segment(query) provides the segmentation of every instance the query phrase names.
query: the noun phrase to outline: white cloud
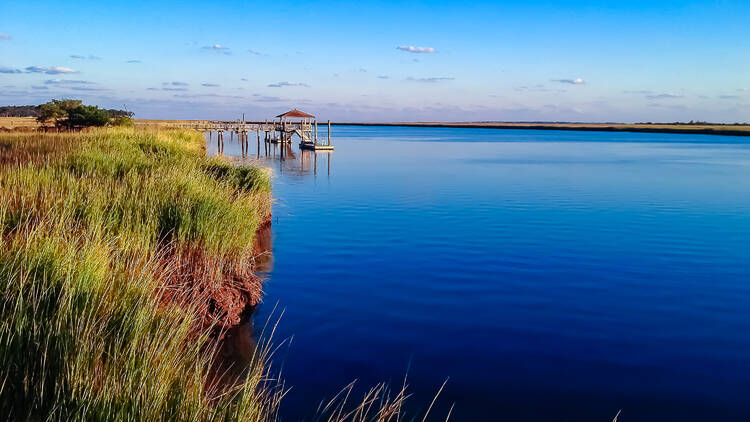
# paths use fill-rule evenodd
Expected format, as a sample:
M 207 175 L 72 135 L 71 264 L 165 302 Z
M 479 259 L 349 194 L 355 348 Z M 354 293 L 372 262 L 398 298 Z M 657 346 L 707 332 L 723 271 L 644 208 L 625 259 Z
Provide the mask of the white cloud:
M 413 53 L 434 53 L 437 51 L 433 48 L 431 47 L 427 47 L 405 46 L 398 46 L 397 49 L 403 51 Z
M 31 66 L 24 69 L 28 73 L 43 73 L 52 75 L 59 74 L 68 74 L 79 73 L 72 69 L 66 67 L 54 66 Z
M 554 79 L 551 81 L 555 82 L 568 84 L 579 85 L 585 84 L 585 82 L 582 78 L 578 77 L 580 78 L 570 79 Z
M 309 85 L 305 83 L 294 83 L 286 81 L 282 81 L 284 82 L 280 82 L 272 84 L 267 85 L 267 87 L 277 88 L 286 87 L 309 87 Z

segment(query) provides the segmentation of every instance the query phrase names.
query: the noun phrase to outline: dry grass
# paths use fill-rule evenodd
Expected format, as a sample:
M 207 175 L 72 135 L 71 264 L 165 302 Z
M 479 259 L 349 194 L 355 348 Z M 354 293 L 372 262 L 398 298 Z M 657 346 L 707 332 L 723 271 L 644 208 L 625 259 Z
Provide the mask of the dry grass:
M 18 130 L 29 129 L 27 130 L 35 129 L 39 127 L 38 123 L 34 117 L 0 117 L 0 130 L 5 129 L 14 130 Z

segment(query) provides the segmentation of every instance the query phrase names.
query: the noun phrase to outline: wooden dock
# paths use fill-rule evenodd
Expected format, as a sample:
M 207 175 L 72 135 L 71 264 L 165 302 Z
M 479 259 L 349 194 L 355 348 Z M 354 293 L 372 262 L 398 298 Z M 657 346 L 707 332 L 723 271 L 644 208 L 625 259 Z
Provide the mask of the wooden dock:
M 244 119 L 235 121 L 205 121 L 193 123 L 185 123 L 178 126 L 182 127 L 191 128 L 204 132 L 216 132 L 219 145 L 219 152 L 223 152 L 224 132 L 228 132 L 232 138 L 235 133 L 245 149 L 251 133 L 255 132 L 259 147 L 262 137 L 264 143 L 281 144 L 291 144 L 295 134 L 300 140 L 299 147 L 302 149 L 318 151 L 331 151 L 335 148 L 332 143 L 330 119 L 327 123 L 327 135 L 325 141 L 320 140 L 318 134 L 318 121 L 311 115 L 295 109 L 277 116 L 278 120 L 266 121 L 245 121 Z

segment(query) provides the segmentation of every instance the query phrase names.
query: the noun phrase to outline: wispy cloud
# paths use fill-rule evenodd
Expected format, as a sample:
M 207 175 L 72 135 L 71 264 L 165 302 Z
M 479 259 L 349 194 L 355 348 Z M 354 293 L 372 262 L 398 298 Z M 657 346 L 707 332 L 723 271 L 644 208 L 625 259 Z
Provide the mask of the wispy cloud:
M 50 88 L 47 86 L 42 86 L 32 85 L 31 88 L 35 90 L 47 90 Z
M 246 78 L 241 78 L 241 81 L 248 81 L 248 79 Z
M 47 80 L 43 83 L 50 85 L 88 85 L 93 84 L 93 82 L 82 80 L 74 80 L 54 79 L 49 79 L 51 80 Z
M 165 91 L 186 91 L 189 89 L 182 87 L 163 87 L 165 88 L 161 88 Z
M 256 50 L 248 49 L 247 52 L 253 55 L 259 56 L 263 54 L 257 51 Z
M 520 86 L 513 89 L 519 92 L 568 92 L 563 89 L 553 89 L 549 88 L 542 84 L 539 84 L 531 86 Z
M 279 97 L 273 96 L 269 96 L 258 94 L 253 94 L 254 100 L 257 102 L 279 102 L 284 100 L 285 99 Z
M 580 78 L 570 79 L 553 79 L 550 81 L 555 82 L 562 83 L 566 84 L 579 85 L 585 84 L 585 82 L 582 78 L 578 77 Z
M 743 97 L 736 95 L 719 95 L 718 98 L 721 99 L 740 99 Z
M 0 33 L 0 40 L 10 40 L 11 38 L 12 37 L 8 34 L 4 33 Z
M 662 93 L 660 94 L 646 95 L 646 98 L 651 99 L 674 99 L 681 98 L 684 96 L 683 95 L 668 93 Z
M 172 97 L 179 98 L 200 98 L 204 97 L 219 98 L 227 98 L 240 99 L 245 97 L 233 95 L 227 95 L 211 93 L 212 94 L 176 94 Z
M 18 69 L 14 68 L 7 67 L 3 66 L 0 66 L 0 73 L 5 74 L 9 74 L 22 73 L 22 71 Z
M 78 71 L 66 67 L 54 66 L 31 66 L 24 69 L 28 73 L 41 73 L 53 75 L 58 74 L 71 74 L 78 73 Z
M 82 55 L 70 55 L 69 57 L 74 59 L 83 60 L 101 60 L 101 57 L 100 57 L 93 55 L 84 56 Z
M 389 76 L 385 75 L 378 75 L 377 78 L 380 79 L 389 79 Z
M 436 51 L 434 48 L 430 47 L 405 46 L 397 46 L 396 49 L 407 52 L 420 54 L 421 53 L 435 53 Z
M 219 53 L 227 54 L 227 55 L 231 54 L 231 50 L 229 47 L 221 45 L 222 44 L 215 44 L 211 45 L 203 46 L 202 49 L 206 50 L 210 50 Z
M 98 88 L 86 86 L 74 86 L 70 88 L 71 90 L 80 91 L 107 91 L 107 89 L 102 88 Z
M 177 86 L 182 87 L 189 86 L 189 84 L 185 82 L 177 81 L 173 81 L 171 82 L 164 82 L 161 84 L 167 86 L 165 85 Z
M 126 63 L 133 64 L 139 64 L 143 62 L 141 60 L 137 60 L 133 59 L 134 60 L 127 60 Z
M 448 81 L 452 81 L 456 79 L 452 77 L 435 77 L 419 78 L 409 77 L 408 76 L 407 81 L 417 82 L 430 83 L 434 83 Z
M 202 83 L 201 86 L 206 87 L 217 87 L 221 86 L 219 84 L 211 83 Z
M 650 95 L 654 94 L 654 92 L 649 90 L 626 90 L 622 93 L 629 94 L 646 95 Z
M 294 83 L 286 81 L 282 81 L 284 82 L 280 82 L 267 85 L 267 87 L 275 88 L 288 87 L 309 87 L 309 85 L 305 83 Z

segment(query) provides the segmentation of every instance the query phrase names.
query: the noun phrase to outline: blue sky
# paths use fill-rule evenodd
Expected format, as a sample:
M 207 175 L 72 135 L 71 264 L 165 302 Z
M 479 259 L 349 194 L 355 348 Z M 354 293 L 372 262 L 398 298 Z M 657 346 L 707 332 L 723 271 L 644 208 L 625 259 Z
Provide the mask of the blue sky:
M 68 1 L 1 1 L 0 6 L 0 104 L 31 104 L 55 98 L 80 98 L 89 103 L 132 110 L 141 118 L 237 118 L 244 111 L 247 118 L 263 119 L 295 106 L 325 119 L 356 121 L 458 120 L 541 121 L 750 121 L 750 2 L 725 0 L 677 1 L 552 1 L 292 2 Z

